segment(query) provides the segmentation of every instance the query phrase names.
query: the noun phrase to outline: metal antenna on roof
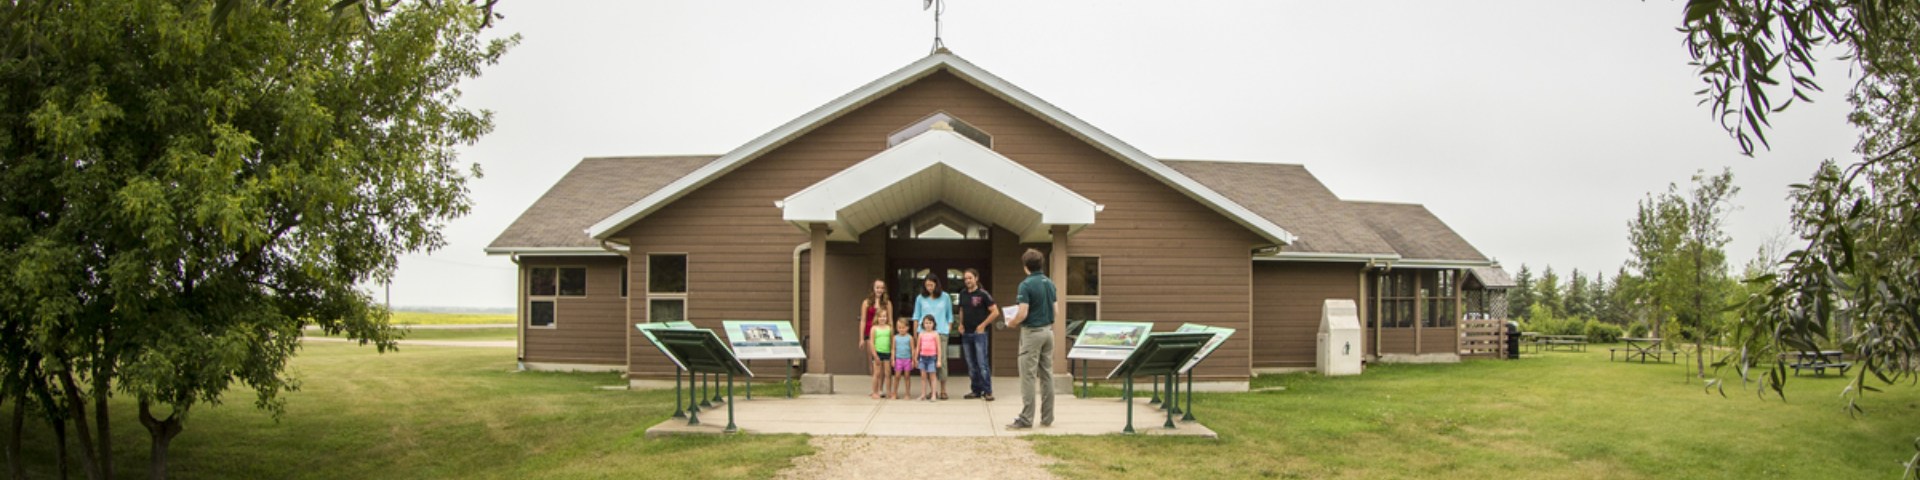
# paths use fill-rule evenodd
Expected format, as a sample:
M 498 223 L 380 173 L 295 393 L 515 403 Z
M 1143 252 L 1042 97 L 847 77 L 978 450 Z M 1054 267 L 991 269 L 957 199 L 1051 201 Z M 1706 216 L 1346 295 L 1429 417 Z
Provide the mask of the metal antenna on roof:
M 933 46 L 932 50 L 934 54 L 946 49 L 941 37 L 941 15 L 944 11 L 944 0 L 923 0 L 923 11 L 931 9 L 934 13 L 934 23 L 935 29 Z

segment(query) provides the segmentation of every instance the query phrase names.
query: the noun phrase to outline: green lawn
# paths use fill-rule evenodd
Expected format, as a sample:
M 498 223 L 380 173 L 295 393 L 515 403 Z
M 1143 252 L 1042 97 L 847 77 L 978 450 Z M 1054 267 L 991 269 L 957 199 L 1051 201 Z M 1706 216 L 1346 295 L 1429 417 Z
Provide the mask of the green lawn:
M 1216 440 L 1150 437 L 1033 437 L 1040 452 L 1063 461 L 1053 471 L 1067 477 L 1222 478 L 1889 478 L 1897 475 L 1920 430 L 1920 389 L 1907 384 L 1868 397 L 1868 415 L 1850 419 L 1835 398 L 1841 379 L 1798 378 L 1790 385 L 1789 402 L 1755 399 L 1748 390 L 1729 390 L 1730 398 L 1704 394 L 1698 384 L 1685 384 L 1679 365 L 1609 363 L 1602 347 L 1591 353 L 1549 353 L 1515 361 L 1475 361 L 1459 365 L 1377 365 L 1361 376 L 1329 379 L 1305 374 L 1261 377 L 1254 387 L 1286 387 L 1274 392 L 1197 395 L 1196 414 L 1222 437 Z M 765 478 L 811 450 L 801 435 L 644 439 L 643 430 L 671 414 L 672 393 L 599 390 L 623 381 L 615 374 L 514 373 L 511 350 L 407 346 L 382 356 L 365 347 L 314 342 L 293 362 L 305 388 L 288 396 L 288 415 L 278 422 L 252 407 L 248 392 L 233 392 L 225 405 L 197 409 L 173 448 L 175 478 Z M 114 429 L 120 473 L 130 477 L 143 474 L 147 443 L 130 403 L 117 398 Z M 31 478 L 53 478 L 51 436 L 43 424 L 30 422 L 25 443 Z M 1157 418 L 1142 410 L 1137 428 L 1159 428 Z M 11 434 L 0 421 L 0 439 Z
M 766 478 L 789 463 L 790 458 L 812 452 L 802 436 L 752 436 L 646 439 L 643 430 L 672 414 L 672 392 L 608 391 L 597 387 L 624 383 L 617 374 L 514 373 L 513 350 L 403 346 L 399 352 L 377 355 L 368 347 L 310 342 L 292 365 L 305 383 L 300 391 L 288 395 L 287 415 L 277 422 L 253 406 L 250 392 L 234 391 L 223 406 L 197 408 L 173 447 L 172 473 L 179 478 Z M 116 398 L 113 423 L 118 469 L 125 477 L 144 477 L 148 442 L 131 402 Z M 29 478 L 54 478 L 52 436 L 44 423 L 29 422 L 24 455 L 33 460 Z M 0 422 L 0 439 L 11 434 L 4 422 Z
M 1370 367 L 1363 376 L 1334 378 L 1303 374 L 1261 377 L 1253 387 L 1286 387 L 1278 392 L 1195 395 L 1195 415 L 1220 434 L 1220 439 L 1085 437 L 1037 437 L 1039 451 L 1064 461 L 1054 472 L 1073 478 L 1269 477 L 1274 478 L 1897 478 L 1920 432 L 1920 390 L 1911 385 L 1890 386 L 1887 393 L 1869 395 L 1867 416 L 1850 419 L 1836 398 L 1843 379 L 1800 377 L 1789 383 L 1788 401 L 1757 399 L 1746 387 L 1729 387 L 1727 398 L 1705 394 L 1698 383 L 1686 384 L 1679 365 L 1608 363 L 1604 345 L 1586 353 L 1547 353 L 1513 361 L 1475 361 L 1454 365 L 1391 365 Z M 1135 427 L 1159 428 L 1160 419 L 1149 417 Z
M 405 311 L 394 311 L 390 322 L 396 325 L 427 325 L 450 324 L 506 324 L 510 325 L 516 322 L 514 313 L 449 313 Z
M 473 341 L 509 341 L 516 340 L 516 328 L 464 328 L 460 329 L 406 329 L 404 340 L 450 340 Z M 345 335 L 324 335 L 317 331 L 309 331 L 308 335 L 342 338 Z

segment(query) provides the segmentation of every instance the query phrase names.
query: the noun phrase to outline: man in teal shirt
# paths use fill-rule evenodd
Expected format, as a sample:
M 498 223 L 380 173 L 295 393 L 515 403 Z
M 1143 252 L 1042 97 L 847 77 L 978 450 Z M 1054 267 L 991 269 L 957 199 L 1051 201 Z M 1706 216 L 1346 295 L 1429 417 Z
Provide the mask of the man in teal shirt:
M 1054 341 L 1052 329 L 1057 297 L 1056 285 L 1044 274 L 1045 255 L 1035 249 L 1028 249 L 1021 258 L 1027 276 L 1017 287 L 1018 311 L 1006 321 L 1020 326 L 1018 360 L 1023 406 L 1018 418 L 1006 427 L 1010 429 L 1023 429 L 1032 427 L 1035 413 L 1036 382 L 1041 398 L 1039 425 L 1049 427 L 1054 419 L 1054 392 L 1051 368 Z

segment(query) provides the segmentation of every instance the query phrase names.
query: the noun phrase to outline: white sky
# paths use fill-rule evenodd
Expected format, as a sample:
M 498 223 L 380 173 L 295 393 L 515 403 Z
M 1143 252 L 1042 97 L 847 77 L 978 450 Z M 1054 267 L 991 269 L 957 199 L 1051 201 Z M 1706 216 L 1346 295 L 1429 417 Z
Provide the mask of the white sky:
M 1702 169 L 1732 167 L 1742 192 L 1728 224 L 1731 258 L 1743 263 L 1761 243 L 1787 234 L 1787 184 L 1804 180 L 1822 158 L 1851 161 L 1855 134 L 1845 123 L 1848 71 L 1837 62 L 1820 71 L 1827 93 L 1773 118 L 1772 151 L 1744 158 L 1691 93 L 1699 88 L 1676 27 L 1683 2 L 1675 0 L 1562 2 L 1504 1 L 1279 2 L 955 1 L 945 14 L 945 43 L 955 53 L 1148 153 L 1161 158 L 1303 163 L 1342 198 L 1423 203 L 1481 250 L 1516 272 L 1520 264 L 1612 273 L 1627 256 L 1626 227 L 1638 200 Z M 473 184 L 474 213 L 449 225 L 446 249 L 404 257 L 390 293 L 395 306 L 511 307 L 515 272 L 508 258 L 483 255 L 482 249 L 581 158 L 591 156 L 721 153 L 927 54 L 931 43 L 931 14 L 914 1 L 503 2 L 498 31 L 522 33 L 523 43 L 464 87 L 464 105 L 495 111 L 496 131 L 463 151 L 463 159 L 481 164 L 487 175 Z

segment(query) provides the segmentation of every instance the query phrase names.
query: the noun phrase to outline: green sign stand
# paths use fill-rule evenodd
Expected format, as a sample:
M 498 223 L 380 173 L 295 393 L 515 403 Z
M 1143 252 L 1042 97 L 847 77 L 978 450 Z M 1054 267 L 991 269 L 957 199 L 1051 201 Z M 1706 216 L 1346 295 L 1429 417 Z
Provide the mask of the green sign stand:
M 663 350 L 680 359 L 690 372 L 705 374 L 713 378 L 715 387 L 714 400 L 721 400 L 717 387 L 720 375 L 725 375 L 727 384 L 725 402 L 728 408 L 729 422 L 724 431 L 730 433 L 738 431 L 733 412 L 733 383 L 735 374 L 742 375 L 750 379 L 754 376 L 751 370 L 732 353 L 718 335 L 710 330 L 700 329 L 656 329 L 651 332 L 653 338 Z M 697 425 L 697 418 L 690 418 L 689 425 Z
M 1182 333 L 1170 332 L 1149 334 L 1131 354 L 1122 361 L 1106 378 L 1110 379 L 1119 378 L 1124 380 L 1123 399 L 1127 404 L 1127 424 L 1122 432 L 1130 434 L 1135 433 L 1133 426 L 1133 378 L 1140 376 L 1168 376 L 1176 374 L 1182 366 L 1187 364 L 1213 337 L 1213 333 Z M 1165 428 L 1177 428 L 1170 409 L 1164 424 Z
M 1215 335 L 1194 357 L 1176 371 L 1175 375 L 1169 383 L 1170 393 L 1177 390 L 1180 375 L 1185 375 L 1187 383 L 1185 396 L 1186 406 L 1183 412 L 1176 404 L 1173 408 L 1172 413 L 1184 415 L 1180 418 L 1184 422 L 1192 422 L 1196 420 L 1193 414 L 1192 399 L 1193 369 L 1201 362 L 1207 358 L 1230 337 L 1235 333 L 1235 329 L 1188 323 L 1175 330 L 1180 333 L 1211 333 Z M 1170 394 L 1169 400 L 1170 404 L 1177 400 L 1177 394 Z

